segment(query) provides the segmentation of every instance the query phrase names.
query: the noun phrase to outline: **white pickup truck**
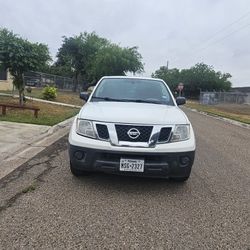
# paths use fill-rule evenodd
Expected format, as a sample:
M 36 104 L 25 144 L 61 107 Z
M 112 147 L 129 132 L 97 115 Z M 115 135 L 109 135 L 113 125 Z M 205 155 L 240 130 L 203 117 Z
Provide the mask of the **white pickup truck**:
M 78 176 L 86 174 L 90 172 L 96 171 L 137 176 L 169 178 L 178 181 L 184 181 L 189 178 L 195 155 L 195 139 L 192 126 L 186 115 L 177 105 L 185 104 L 185 97 L 180 97 L 174 98 L 166 83 L 160 79 L 149 78 L 125 77 L 117 76 L 119 77 L 103 77 L 97 84 L 91 94 L 82 92 L 79 97 L 86 101 L 73 123 L 69 136 L 69 146 L 70 168 L 73 175 Z

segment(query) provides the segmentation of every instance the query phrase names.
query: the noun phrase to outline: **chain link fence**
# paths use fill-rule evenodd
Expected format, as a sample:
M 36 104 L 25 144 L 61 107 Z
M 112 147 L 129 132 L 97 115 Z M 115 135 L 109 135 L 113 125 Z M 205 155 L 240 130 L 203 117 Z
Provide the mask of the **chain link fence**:
M 58 89 L 67 90 L 73 90 L 74 86 L 74 82 L 72 78 L 55 75 L 39 72 L 28 72 L 24 74 L 25 85 L 28 86 L 39 87 L 43 87 L 47 85 L 54 86 L 58 88 Z
M 200 98 L 199 100 L 201 104 L 210 105 L 214 105 L 223 103 L 238 104 L 243 104 L 250 103 L 250 93 L 234 92 L 202 92 L 201 90 L 200 94 Z

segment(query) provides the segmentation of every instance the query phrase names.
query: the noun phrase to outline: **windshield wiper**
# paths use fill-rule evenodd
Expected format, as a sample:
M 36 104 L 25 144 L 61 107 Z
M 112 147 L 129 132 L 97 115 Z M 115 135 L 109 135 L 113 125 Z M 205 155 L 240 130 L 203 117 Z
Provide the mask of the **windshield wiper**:
M 162 102 L 158 101 L 150 100 L 136 99 L 124 99 L 125 102 L 125 100 L 129 102 L 145 103 L 162 104 L 164 104 Z
M 92 96 L 92 98 L 100 100 L 109 101 L 119 102 L 123 102 L 125 100 L 121 99 L 118 99 L 106 97 L 100 97 Z
M 162 102 L 158 101 L 151 100 L 135 99 L 118 99 L 107 97 L 97 97 L 93 96 L 92 98 L 100 100 L 108 101 L 121 102 L 129 102 L 144 103 L 162 104 L 163 104 Z

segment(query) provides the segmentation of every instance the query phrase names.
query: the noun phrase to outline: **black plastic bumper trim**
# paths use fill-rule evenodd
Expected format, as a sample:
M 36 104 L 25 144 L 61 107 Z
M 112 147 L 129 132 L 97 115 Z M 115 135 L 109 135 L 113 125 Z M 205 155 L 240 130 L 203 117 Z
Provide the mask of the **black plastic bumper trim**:
M 157 177 L 185 177 L 190 175 L 191 170 L 194 160 L 195 155 L 195 151 L 172 153 L 160 153 L 156 152 L 151 153 L 145 152 L 146 153 L 130 152 L 112 151 L 87 148 L 71 145 L 69 143 L 69 154 L 72 167 L 80 170 L 93 171 L 99 171 L 104 172 L 121 174 L 128 175 L 142 176 Z M 121 157 L 126 158 L 145 159 L 144 172 L 142 173 L 126 172 L 122 172 L 119 170 L 120 160 Z M 81 161 L 74 156 L 76 151 L 83 151 L 85 156 Z M 184 165 L 181 162 L 181 157 L 189 157 L 189 162 Z

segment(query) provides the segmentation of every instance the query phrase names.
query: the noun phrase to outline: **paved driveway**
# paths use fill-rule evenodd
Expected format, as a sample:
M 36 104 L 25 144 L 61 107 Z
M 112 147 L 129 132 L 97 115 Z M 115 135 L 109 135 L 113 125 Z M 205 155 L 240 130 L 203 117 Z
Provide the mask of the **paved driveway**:
M 29 124 L 10 122 L 8 122 L 0 121 L 0 162 L 4 159 L 11 156 L 16 152 L 26 147 L 35 139 L 42 134 L 47 132 L 49 130 L 50 126 L 35 125 Z
M 53 249 L 71 248 L 86 249 L 250 249 L 249 233 L 250 203 L 250 130 L 233 125 L 195 113 L 187 111 L 188 115 L 193 123 L 197 139 L 197 154 L 191 177 L 187 183 L 183 184 L 153 179 L 143 179 L 97 174 L 77 179 L 70 174 L 67 151 L 67 141 L 65 137 L 48 148 L 21 168 L 0 182 L 0 249 L 7 249 Z

